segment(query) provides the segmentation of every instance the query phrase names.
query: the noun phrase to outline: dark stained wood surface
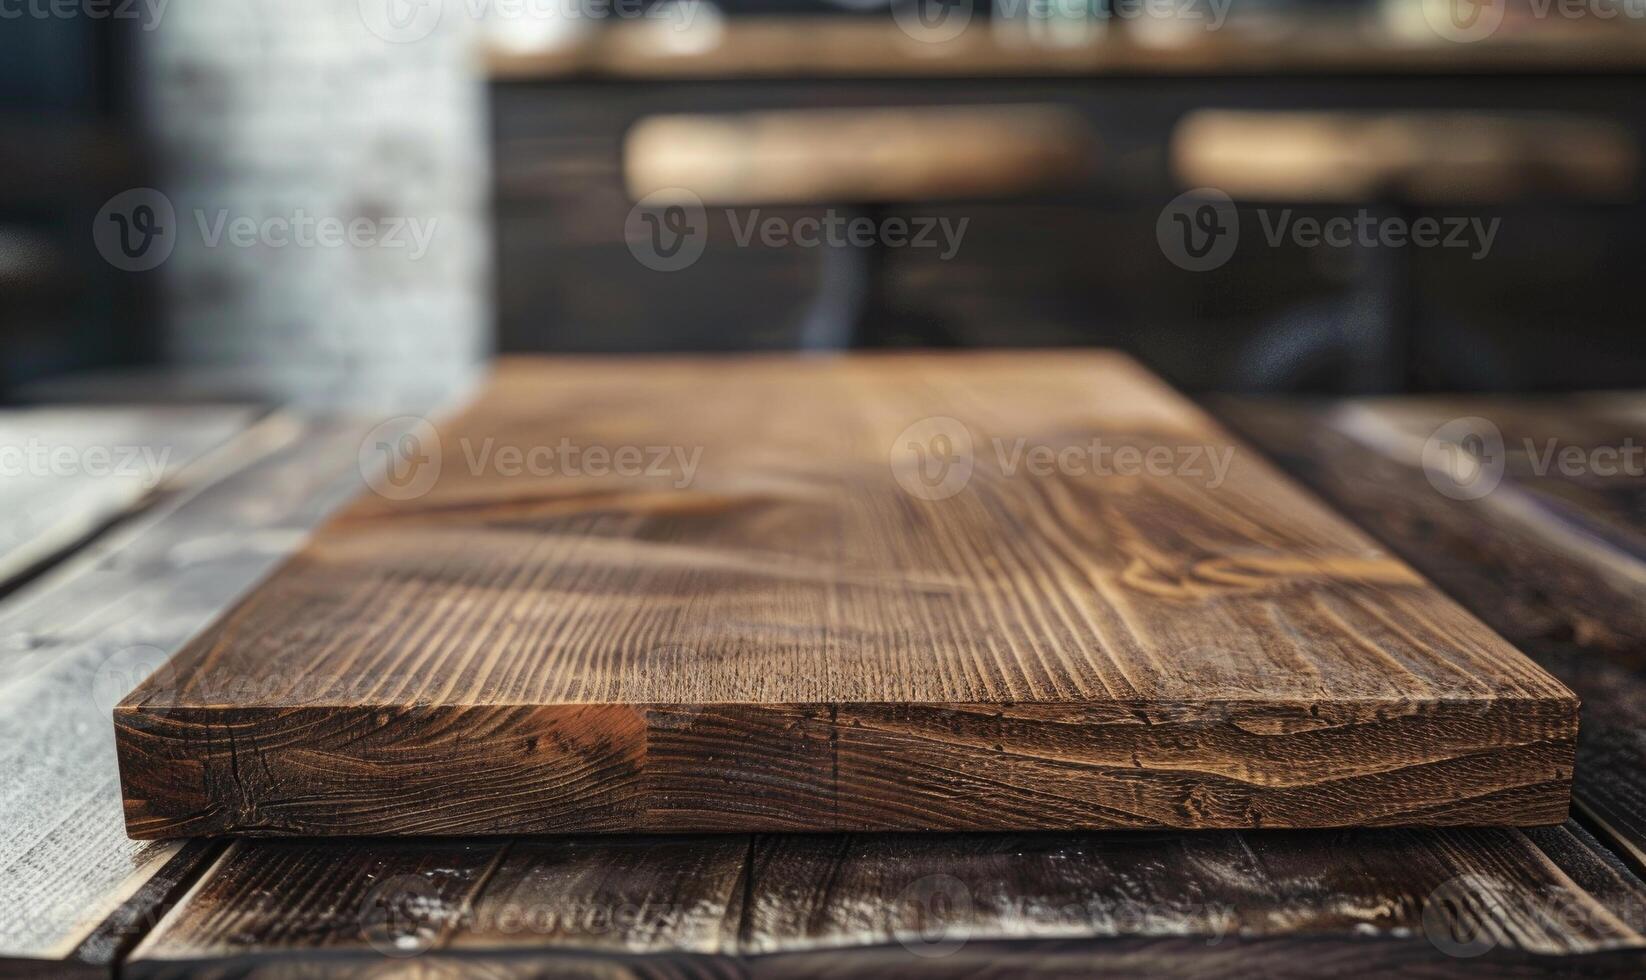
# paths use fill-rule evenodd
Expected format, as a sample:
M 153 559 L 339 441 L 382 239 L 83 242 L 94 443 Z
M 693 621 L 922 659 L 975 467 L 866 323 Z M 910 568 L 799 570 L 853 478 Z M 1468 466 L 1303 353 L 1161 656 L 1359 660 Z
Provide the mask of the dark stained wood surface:
M 1010 968 L 1055 977 L 1062 970 L 1141 971 L 1154 962 L 1169 975 L 1259 975 L 1271 961 L 1299 974 L 1305 956 L 1348 961 L 1356 948 L 1378 969 L 1485 962 L 1537 974 L 1639 962 L 1646 941 L 1646 887 L 1575 825 L 1542 829 L 959 835 L 797 835 L 773 837 L 587 838 L 502 843 L 242 841 L 151 934 L 124 967 L 127 976 L 333 977 L 379 970 L 415 976 L 588 976 L 1015 975 Z
M 749 953 L 900 944 L 937 956 L 971 941 L 1196 936 L 1218 943 L 1236 938 L 1316 934 L 1422 936 L 1443 947 L 1451 940 L 1448 901 L 1488 902 L 1458 913 L 1481 916 L 1469 926 L 1482 946 L 1505 945 L 1541 954 L 1572 954 L 1641 943 L 1645 893 L 1634 876 L 1606 856 L 1579 827 L 1533 830 L 1547 839 L 1541 845 L 1514 829 L 1239 833 L 940 836 L 890 835 L 764 838 L 756 847 L 743 939 Z
M 436 896 L 419 884 L 385 885 L 369 907 L 404 908 L 400 933 L 426 937 L 425 922 L 463 922 L 415 957 L 385 956 L 363 931 L 360 910 L 324 897 L 339 892 L 370 894 L 347 878 L 415 864 L 422 842 L 244 842 L 169 916 L 123 971 L 129 976 L 282 977 L 1000 977 L 1108 974 L 1183 977 L 1453 976 L 1460 975 L 1633 977 L 1645 970 L 1646 885 L 1577 823 L 1557 827 L 1515 830 L 956 835 L 725 836 L 678 839 L 590 838 L 478 843 L 469 865 L 503 854 L 472 900 Z M 1551 624 L 1563 601 L 1499 574 L 1499 588 L 1509 608 L 1540 610 L 1536 623 Z M 1317 459 L 1352 462 L 1345 485 L 1380 484 L 1391 467 L 1337 452 Z M 1261 439 L 1290 464 L 1307 455 L 1296 435 L 1329 430 L 1293 426 Z M 1462 542 L 1419 520 L 1406 528 L 1403 549 L 1416 560 L 1423 544 Z M 1612 646 L 1588 648 L 1591 663 L 1628 650 L 1615 633 L 1590 632 Z M 1562 569 L 1558 555 L 1520 554 L 1521 565 Z M 968 940 L 942 957 L 927 955 L 964 930 Z M 1392 491 L 1377 501 L 1380 512 L 1404 513 Z M 1473 540 L 1496 534 L 1475 511 Z M 1478 568 L 1476 553 L 1464 550 L 1461 568 Z M 321 874 L 337 889 L 304 888 Z M 323 952 L 304 945 L 305 934 L 324 944 Z M 1588 597 L 1572 594 L 1568 608 L 1580 608 Z M 722 939 L 736 922 L 735 945 Z
M 568 832 L 1276 827 L 1557 823 L 1566 813 L 1576 709 L 1569 692 L 1402 564 L 1231 441 L 1191 404 L 1118 354 L 1069 353 L 878 357 L 517 361 L 504 367 L 479 404 L 409 449 L 438 479 L 357 499 L 292 560 L 115 711 L 129 829 L 133 836 Z M 552 455 L 566 445 L 610 453 L 605 463 Z M 627 448 L 633 474 L 610 472 Z
M 209 475 L 174 489 L 148 510 L 120 524 L 0 604 L 0 803 L 0 969 L 56 974 L 77 968 L 104 973 L 150 926 L 219 846 L 176 841 L 136 842 L 126 837 L 109 713 L 120 697 L 299 544 L 303 532 L 360 485 L 354 462 L 363 426 L 340 422 L 311 422 L 277 414 L 226 444 Z
M 745 862 L 751 842 L 739 834 L 708 837 L 565 838 L 516 841 L 461 931 L 444 948 L 455 950 L 539 950 L 558 947 L 626 953 L 735 954 L 745 890 Z
M 1584 700 L 1574 799 L 1579 810 L 1640 867 L 1646 867 L 1646 550 L 1646 478 L 1640 471 L 1600 473 L 1589 463 L 1560 469 L 1559 454 L 1574 446 L 1586 460 L 1594 449 L 1646 447 L 1646 396 L 1592 395 L 1557 399 L 1412 399 L 1350 403 L 1327 408 L 1256 402 L 1227 403 L 1228 416 L 1278 459 L 1569 684 Z M 1502 478 L 1485 496 L 1459 501 L 1436 490 L 1423 466 L 1423 449 L 1430 435 L 1455 419 L 1487 419 L 1503 439 Z M 1606 470 L 1617 464 L 1605 453 L 1597 459 Z

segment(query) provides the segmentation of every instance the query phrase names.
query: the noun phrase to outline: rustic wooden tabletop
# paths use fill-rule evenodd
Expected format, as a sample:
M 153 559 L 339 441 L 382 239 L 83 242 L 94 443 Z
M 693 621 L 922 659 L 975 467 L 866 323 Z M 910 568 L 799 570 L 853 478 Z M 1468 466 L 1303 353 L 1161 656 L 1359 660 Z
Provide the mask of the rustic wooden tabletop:
M 1563 825 L 1535 829 L 527 838 L 131 842 L 125 835 L 109 714 L 126 691 L 302 543 L 307 530 L 360 488 L 359 444 L 380 419 L 245 414 L 235 436 L 207 437 L 224 415 L 180 431 L 133 410 L 121 440 L 210 462 L 170 469 L 143 493 L 86 497 L 96 506 L 75 527 L 108 527 L 48 566 L 9 567 L 0 616 L 0 975 L 177 976 L 1065 976 L 1096 972 L 1173 976 L 1315 976 L 1339 970 L 1370 974 L 1639 975 L 1646 967 L 1646 679 L 1646 478 L 1596 464 L 1646 435 L 1646 395 L 1537 400 L 1392 400 L 1321 404 L 1216 402 L 1226 422 L 1580 694 L 1585 701 L 1573 814 Z M 1423 464 L 1431 432 L 1458 419 L 1491 421 L 1504 447 L 1490 494 L 1457 494 Z

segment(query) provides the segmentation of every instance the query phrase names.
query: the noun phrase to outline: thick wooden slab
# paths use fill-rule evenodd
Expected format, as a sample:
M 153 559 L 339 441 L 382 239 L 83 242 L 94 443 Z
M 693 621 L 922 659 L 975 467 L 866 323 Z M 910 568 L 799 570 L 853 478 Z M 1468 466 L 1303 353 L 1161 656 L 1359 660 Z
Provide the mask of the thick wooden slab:
M 1641 466 L 1646 443 L 1646 395 L 1609 392 L 1547 399 L 1488 397 L 1368 400 L 1309 406 L 1234 399 L 1223 405 L 1233 421 L 1296 473 L 1580 694 L 1584 705 L 1573 804 L 1613 847 L 1646 869 L 1646 508 L 1646 475 Z M 1438 492 L 1424 466 L 1424 447 L 1434 433 L 1459 435 L 1477 429 L 1502 442 L 1501 473 L 1469 500 Z
M 1406 567 L 1291 484 L 1132 362 L 1105 353 L 822 358 L 525 361 L 507 365 L 478 405 L 418 443 L 393 442 L 439 478 L 403 464 L 391 495 L 364 497 L 325 527 L 305 550 L 129 697 L 115 712 L 129 831 L 138 838 L 202 834 L 409 834 L 534 832 L 1550 824 L 1565 816 L 1577 719 L 1573 695 Z

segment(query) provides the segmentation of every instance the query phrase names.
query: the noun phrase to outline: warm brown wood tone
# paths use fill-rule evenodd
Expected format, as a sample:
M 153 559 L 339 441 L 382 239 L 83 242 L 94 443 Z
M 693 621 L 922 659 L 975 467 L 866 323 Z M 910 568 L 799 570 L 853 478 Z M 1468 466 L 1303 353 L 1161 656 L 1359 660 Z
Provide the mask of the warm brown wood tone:
M 1551 399 L 1456 398 L 1377 400 L 1310 407 L 1252 402 L 1224 404 L 1232 419 L 1284 463 L 1571 686 L 1584 700 L 1574 797 L 1579 810 L 1640 867 L 1646 867 L 1646 510 L 1646 476 L 1639 471 L 1646 448 L 1646 396 L 1602 394 Z M 1476 500 L 1455 500 L 1434 490 L 1423 468 L 1423 447 L 1430 434 L 1453 419 L 1487 419 L 1502 437 L 1503 478 L 1490 492 Z M 1602 464 L 1563 467 L 1560 454 L 1573 450 Z M 1616 453 L 1633 446 L 1634 472 L 1624 472 Z
M 135 836 L 749 830 L 1260 827 L 1557 823 L 1566 814 L 1577 706 L 1568 691 L 1412 572 L 1228 438 L 1208 418 L 1134 364 L 1113 354 L 1071 353 L 885 357 L 527 361 L 506 365 L 478 406 L 443 427 L 439 480 L 415 499 L 362 498 L 326 526 L 306 549 L 116 710 L 129 831 Z M 567 459 L 532 452 L 557 446 L 670 448 L 699 467 L 630 477 L 569 474 Z M 471 459 L 517 454 L 558 475 L 472 474 Z M 1093 466 L 1136 467 L 1126 475 L 1092 475 L 1078 457 L 1096 441 Z M 946 455 L 949 470 L 920 470 L 923 451 Z M 1029 469 L 1062 452 L 1062 472 Z
M 1296 202 L 1354 202 L 1380 198 L 1423 203 L 1490 203 L 1547 194 L 1576 199 L 1623 200 L 1633 195 L 1639 168 L 1637 139 L 1626 127 L 1607 120 L 1577 116 L 1446 112 L 1329 112 L 1202 110 L 1182 119 L 1172 137 L 1173 172 L 1184 187 L 1213 187 L 1238 199 Z
M 651 116 L 641 120 L 626 134 L 624 150 L 625 181 L 631 198 L 715 205 L 916 201 L 1014 195 L 1068 185 L 1088 175 L 1095 159 L 1096 142 L 1082 115 L 1067 108 L 1044 105 L 774 111 L 736 114 Z

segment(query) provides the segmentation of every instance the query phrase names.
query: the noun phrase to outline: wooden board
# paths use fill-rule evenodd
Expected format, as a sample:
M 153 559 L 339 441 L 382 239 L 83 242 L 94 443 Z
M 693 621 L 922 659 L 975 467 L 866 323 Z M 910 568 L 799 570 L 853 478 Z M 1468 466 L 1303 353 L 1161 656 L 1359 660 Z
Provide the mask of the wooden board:
M 303 532 L 358 489 L 357 447 L 369 424 L 303 421 L 278 414 L 242 433 L 217 454 L 211 475 L 171 493 L 0 603 L 0 771 L 6 774 L 0 798 L 0 975 L 33 971 L 53 977 L 80 970 L 107 975 L 119 956 L 149 929 L 219 846 L 204 842 L 134 842 L 125 833 L 110 716 L 113 703 L 301 543 Z
M 1589 456 L 1595 450 L 1646 447 L 1646 395 L 1600 394 L 1552 399 L 1456 398 L 1373 400 L 1312 407 L 1247 401 L 1222 404 L 1233 420 L 1267 450 L 1572 687 L 1584 700 L 1574 799 L 1580 812 L 1639 868 L 1646 868 L 1646 531 L 1646 473 L 1600 473 L 1586 465 L 1562 471 L 1557 455 L 1571 447 L 1611 468 L 1610 455 Z M 1455 419 L 1488 420 L 1503 442 L 1501 478 L 1482 497 L 1459 500 L 1436 491 L 1422 463 L 1428 437 Z
M 129 829 L 133 836 L 668 831 L 1554 824 L 1566 813 L 1577 707 L 1569 692 L 1411 571 L 1229 439 L 1205 416 L 1127 359 L 1102 353 L 883 357 L 525 361 L 506 365 L 478 406 L 404 447 L 414 462 L 329 523 L 305 550 L 135 692 L 115 712 Z

